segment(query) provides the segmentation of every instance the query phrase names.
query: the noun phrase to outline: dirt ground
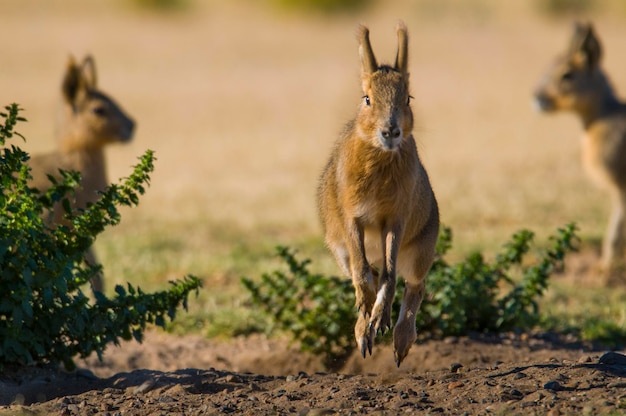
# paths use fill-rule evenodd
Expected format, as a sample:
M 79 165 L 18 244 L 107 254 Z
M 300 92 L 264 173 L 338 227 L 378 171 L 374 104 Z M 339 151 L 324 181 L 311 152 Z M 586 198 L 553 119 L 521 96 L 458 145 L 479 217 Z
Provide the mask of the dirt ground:
M 128 146 L 110 149 L 110 178 L 123 177 L 145 148 L 155 149 L 160 162 L 152 185 L 136 214 L 103 236 L 98 249 L 112 287 L 135 278 L 168 280 L 189 273 L 217 279 L 231 264 L 207 262 L 217 247 L 214 229 L 236 228 L 229 246 L 254 234 L 248 230 L 284 229 L 301 239 L 320 235 L 312 196 L 318 173 L 341 126 L 359 99 L 357 49 L 353 33 L 359 22 L 371 25 L 376 50 L 384 57 L 393 56 L 393 27 L 401 17 L 411 29 L 412 81 L 422 156 L 427 163 L 446 223 L 454 228 L 460 245 L 499 247 L 500 237 L 525 226 L 542 232 L 575 219 L 587 235 L 600 236 L 609 211 L 604 196 L 583 178 L 576 141 L 580 127 L 572 117 L 543 117 L 530 109 L 531 92 L 550 61 L 566 44 L 573 19 L 551 20 L 532 11 L 532 1 L 509 1 L 503 9 L 487 7 L 505 2 L 471 2 L 395 1 L 362 14 L 334 19 L 293 17 L 249 6 L 257 2 L 198 1 L 192 13 L 166 17 L 117 7 L 106 1 L 1 1 L 3 39 L 3 54 L 8 57 L 0 65 L 0 91 L 5 104 L 16 101 L 28 110 L 24 132 L 32 152 L 53 148 L 54 109 L 66 55 L 96 55 L 103 84 L 140 123 L 136 139 Z M 286 341 L 255 336 L 224 341 L 209 340 L 195 335 L 175 336 L 155 331 L 147 333 L 143 344 L 131 342 L 107 350 L 101 363 L 94 357 L 77 362 L 79 370 L 69 373 L 45 367 L 0 374 L 0 414 L 83 415 L 309 414 L 626 414 L 626 350 L 615 352 L 549 333 L 481 335 L 420 342 L 414 346 L 399 370 L 395 367 L 391 347 L 378 345 L 366 360 L 354 353 L 338 373 L 325 373 L 320 360 L 291 348 Z M 623 14 L 593 16 L 606 49 L 606 68 L 621 93 L 626 87 Z M 588 277 L 589 262 L 578 256 L 577 270 Z M 575 281 L 572 286 L 583 292 L 587 284 Z M 137 241 L 152 228 L 145 245 Z M 163 235 L 168 239 L 151 242 L 149 237 Z
M 158 332 L 149 332 L 143 344 L 131 342 L 109 349 L 101 363 L 94 357 L 78 363 L 79 369 L 71 373 L 38 368 L 12 376 L 5 373 L 0 382 L 0 414 L 107 415 L 293 414 L 303 415 L 344 414 L 547 414 L 626 414 L 626 354 L 595 349 L 590 345 L 546 333 L 491 336 L 478 335 L 425 342 L 415 345 L 400 369 L 395 368 L 391 346 L 376 346 L 372 356 L 365 359 L 354 354 L 339 373 L 324 373 L 319 360 L 290 348 L 284 341 L 266 339 L 258 336 L 223 342 L 207 340 L 197 336 L 179 337 Z
M 94 356 L 76 362 L 78 370 L 70 372 L 38 367 L 0 375 L 0 414 L 25 415 L 196 415 L 213 414 L 296 415 L 367 414 L 508 414 L 569 415 L 626 414 L 626 350 L 611 351 L 597 345 L 566 336 L 543 332 L 492 335 L 478 334 L 434 340 L 418 341 L 400 367 L 396 369 L 391 345 L 375 345 L 372 356 L 363 359 L 356 350 L 341 366 L 339 372 L 326 372 L 320 358 L 299 351 L 285 340 L 257 335 L 226 340 L 208 339 L 199 335 L 179 336 L 152 330 L 147 332 L 143 343 L 127 342 L 106 349 L 102 362 Z M 589 264 L 592 254 L 585 250 L 569 258 L 565 273 L 554 277 L 583 289 L 592 285 Z

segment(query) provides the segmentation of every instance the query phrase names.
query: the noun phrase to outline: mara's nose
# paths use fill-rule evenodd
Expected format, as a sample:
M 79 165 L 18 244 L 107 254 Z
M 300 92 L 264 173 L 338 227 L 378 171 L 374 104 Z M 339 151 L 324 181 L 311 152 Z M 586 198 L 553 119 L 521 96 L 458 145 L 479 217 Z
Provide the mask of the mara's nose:
M 382 134 L 383 138 L 388 140 L 391 139 L 396 139 L 400 137 L 402 131 L 401 130 L 396 124 L 393 124 L 388 127 L 382 130 L 381 134 Z

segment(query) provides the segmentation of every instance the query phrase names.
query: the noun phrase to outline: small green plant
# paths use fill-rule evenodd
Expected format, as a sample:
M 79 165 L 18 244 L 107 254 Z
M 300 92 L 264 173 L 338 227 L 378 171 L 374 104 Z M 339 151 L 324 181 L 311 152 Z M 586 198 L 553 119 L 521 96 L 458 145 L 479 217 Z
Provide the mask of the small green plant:
M 491 332 L 507 331 L 515 328 L 528 329 L 537 323 L 539 318 L 537 301 L 547 287 L 549 276 L 561 267 L 565 254 L 575 249 L 576 227 L 572 224 L 558 230 L 556 236 L 551 237 L 552 246 L 543 253 L 534 265 L 525 265 L 523 261 L 529 250 L 534 234 L 526 230 L 516 233 L 492 263 L 487 262 L 480 253 L 475 253 L 457 264 L 448 264 L 443 257 L 452 245 L 452 231 L 444 226 L 441 230 L 437 246 L 437 257 L 427 278 L 427 293 L 416 319 L 419 333 L 434 336 L 461 335 L 470 331 Z M 353 288 L 350 280 L 309 273 L 310 260 L 297 260 L 294 252 L 285 247 L 277 247 L 278 255 L 288 266 L 288 272 L 278 270 L 262 275 L 259 283 L 244 277 L 241 282 L 251 295 L 251 304 L 266 313 L 268 320 L 267 332 L 271 332 L 277 329 L 288 332 L 303 350 L 322 355 L 327 368 L 336 370 L 342 363 L 342 358 L 350 354 L 355 347 L 353 329 L 356 319 Z M 400 282 L 398 286 L 393 310 L 398 312 L 403 286 Z
M 17 123 L 26 119 L 19 117 L 20 108 L 15 104 L 5 107 L 7 113 L 0 113 L 0 118 L 4 118 L 4 125 L 0 125 L 0 182 L 0 368 L 11 365 L 22 365 L 38 362 L 63 362 L 68 369 L 74 368 L 73 357 L 84 357 L 96 351 L 99 358 L 107 345 L 132 338 L 140 341 L 147 324 L 165 325 L 165 317 L 173 319 L 179 306 L 187 307 L 187 295 L 200 287 L 200 281 L 191 275 L 173 283 L 169 290 L 150 294 L 132 286 L 115 288 L 116 296 L 110 299 L 100 293 L 95 293 L 95 304 L 80 290 L 100 269 L 100 265 L 88 265 L 83 260 L 86 251 L 105 227 L 119 223 L 120 217 L 117 206 L 135 206 L 149 181 L 149 174 L 153 169 L 154 153 L 148 150 L 141 158 L 131 175 L 120 183 L 109 186 L 101 195 L 100 200 L 83 210 L 73 209 L 69 201 L 74 188 L 80 183 L 80 175 L 74 172 L 63 172 L 62 180 L 53 182 L 52 186 L 44 193 L 29 187 L 28 154 L 15 145 L 6 146 L 5 141 L 16 135 L 24 138 L 14 130 Z M 65 212 L 64 218 L 69 225 L 48 226 L 41 217 L 45 212 L 51 210 L 59 201 Z
M 570 224 L 563 228 L 559 228 L 555 236 L 550 237 L 551 246 L 540 254 L 536 263 L 529 265 L 524 264 L 524 260 L 530 249 L 534 234 L 526 229 L 512 235 L 511 241 L 504 244 L 502 252 L 496 255 L 492 263 L 487 262 L 481 253 L 472 253 L 464 261 L 451 265 L 444 260 L 443 256 L 451 246 L 452 234 L 450 229 L 443 228 L 438 245 L 438 257 L 434 263 L 427 279 L 427 293 L 417 318 L 418 328 L 431 334 L 442 336 L 464 334 L 470 331 L 487 332 L 503 332 L 515 329 L 529 329 L 539 322 L 538 301 L 548 286 L 550 276 L 561 268 L 566 253 L 576 249 L 577 238 L 575 234 L 576 228 L 574 224 Z
M 277 329 L 290 332 L 294 340 L 299 342 L 301 349 L 324 357 L 326 368 L 335 368 L 342 358 L 350 354 L 354 348 L 352 335 L 355 319 L 353 307 L 355 301 L 351 281 L 335 277 L 328 277 L 318 274 L 311 274 L 308 269 L 309 259 L 298 261 L 293 251 L 286 247 L 277 247 L 277 255 L 288 265 L 288 273 L 278 270 L 261 275 L 261 283 L 256 283 L 247 278 L 242 278 L 242 284 L 250 292 L 252 304 L 262 309 L 270 319 L 265 331 L 270 333 Z

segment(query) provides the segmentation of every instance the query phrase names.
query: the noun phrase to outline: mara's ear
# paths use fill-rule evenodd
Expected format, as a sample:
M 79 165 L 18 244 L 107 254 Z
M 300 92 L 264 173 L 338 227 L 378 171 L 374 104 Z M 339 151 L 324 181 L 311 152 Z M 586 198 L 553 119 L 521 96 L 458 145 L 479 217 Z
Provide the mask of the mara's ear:
M 68 103 L 72 105 L 74 104 L 80 88 L 82 88 L 81 83 L 81 71 L 77 64 L 72 56 L 69 56 L 68 62 L 65 74 L 63 79 L 62 86 L 62 93 L 64 98 Z
M 574 57 L 578 58 L 589 70 L 598 66 L 601 59 L 602 51 L 601 45 L 596 35 L 592 23 L 576 23 L 575 25 L 574 32 L 570 46 L 569 54 Z
M 84 58 L 81 69 L 84 84 L 87 88 L 91 89 L 95 89 L 97 84 L 97 79 L 95 65 L 95 61 L 91 55 L 88 55 Z
M 397 27 L 398 45 L 398 49 L 396 57 L 395 68 L 397 70 L 403 74 L 407 74 L 408 66 L 408 35 L 406 26 L 404 22 L 400 21 Z
M 369 36 L 369 30 L 365 25 L 361 25 L 358 32 L 359 48 L 359 52 L 361 60 L 361 72 L 362 76 L 370 75 L 378 69 L 378 66 L 370 43 Z

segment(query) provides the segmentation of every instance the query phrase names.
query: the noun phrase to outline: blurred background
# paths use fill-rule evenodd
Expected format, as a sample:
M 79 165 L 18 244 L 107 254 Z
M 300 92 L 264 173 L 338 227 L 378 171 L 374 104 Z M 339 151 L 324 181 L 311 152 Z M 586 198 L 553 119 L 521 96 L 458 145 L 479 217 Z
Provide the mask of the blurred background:
M 111 95 L 138 123 L 133 143 L 111 147 L 107 152 L 110 181 L 127 175 L 145 149 L 155 149 L 157 160 L 151 186 L 137 208 L 123 210 L 121 225 L 107 231 L 96 241 L 96 253 L 104 267 L 107 290 L 127 280 L 150 290 L 165 287 L 167 281 L 191 273 L 204 279 L 206 289 L 192 308 L 215 323 L 241 312 L 240 276 L 258 276 L 272 266 L 275 245 L 290 245 L 314 260 L 314 271 L 336 274 L 340 272 L 324 246 L 315 206 L 316 180 L 344 123 L 353 116 L 361 98 L 356 29 L 361 22 L 370 26 L 372 44 L 379 61 L 393 61 L 396 49 L 395 24 L 402 18 L 409 28 L 411 85 L 419 151 L 439 201 L 442 221 L 454 230 L 453 258 L 478 249 L 492 254 L 512 233 L 523 227 L 536 231 L 540 240 L 567 222 L 578 222 L 592 271 L 610 208 L 607 196 L 587 179 L 580 164 L 581 123 L 571 113 L 548 116 L 534 112 L 531 103 L 533 89 L 555 56 L 566 49 L 575 20 L 593 20 L 604 47 L 604 66 L 618 92 L 626 90 L 626 24 L 626 4 L 620 0 L 391 0 L 47 0 L 0 0 L 0 104 L 19 103 L 28 121 L 17 129 L 28 139 L 23 147 L 33 154 L 54 149 L 56 120 L 62 76 L 69 56 L 94 55 L 101 89 Z

